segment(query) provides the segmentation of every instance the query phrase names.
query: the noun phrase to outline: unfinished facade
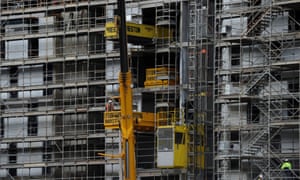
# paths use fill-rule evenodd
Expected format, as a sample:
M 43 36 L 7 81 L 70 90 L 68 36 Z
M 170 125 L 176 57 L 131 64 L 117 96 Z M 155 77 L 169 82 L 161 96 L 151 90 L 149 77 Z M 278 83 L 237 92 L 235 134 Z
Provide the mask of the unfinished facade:
M 1 0 L 0 7 L 1 21 L 0 44 L 0 102 L 1 106 L 0 121 L 0 179 L 102 179 L 111 180 L 122 179 L 122 162 L 120 158 L 112 158 L 98 155 L 98 153 L 117 154 L 121 153 L 119 129 L 107 129 L 104 125 L 104 114 L 106 101 L 112 97 L 115 111 L 119 109 L 118 75 L 120 68 L 118 42 L 104 37 L 105 24 L 113 19 L 117 12 L 116 1 L 104 0 Z M 171 36 L 155 37 L 151 39 L 137 38 L 128 38 L 129 44 L 130 67 L 133 77 L 133 111 L 147 111 L 155 114 L 156 126 L 152 132 L 136 132 L 137 179 L 212 179 L 213 175 L 212 147 L 213 95 L 213 66 L 214 2 L 209 0 L 192 0 L 188 1 L 174 0 L 133 0 L 126 1 L 127 21 L 154 26 L 157 29 L 162 28 L 172 32 Z M 166 167 L 156 158 L 168 148 L 157 142 L 158 126 L 179 125 L 187 126 L 189 140 L 186 154 L 182 154 L 187 160 L 187 166 L 177 167 Z M 161 142 L 178 144 L 183 143 L 167 136 Z M 293 48 L 289 51 L 297 52 Z
M 288 159 L 292 164 L 291 174 L 294 178 L 299 179 L 299 59 L 299 1 L 279 0 L 216 0 L 216 52 L 215 63 L 216 67 L 215 102 L 215 151 L 214 155 L 215 163 L 215 179 L 256 179 L 260 173 L 267 179 L 287 179 L 280 167 L 284 159 Z

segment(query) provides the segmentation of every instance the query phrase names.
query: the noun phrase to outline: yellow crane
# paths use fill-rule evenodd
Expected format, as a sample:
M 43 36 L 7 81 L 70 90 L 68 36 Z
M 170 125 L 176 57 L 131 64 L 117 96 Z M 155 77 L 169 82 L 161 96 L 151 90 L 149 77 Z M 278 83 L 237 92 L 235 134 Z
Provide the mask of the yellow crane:
M 157 149 L 157 168 L 187 168 L 188 160 L 187 156 L 188 152 L 188 144 L 189 138 L 187 126 L 178 124 L 177 117 L 179 117 L 177 112 L 170 116 L 169 112 L 165 112 L 156 114 L 144 112 L 133 112 L 132 107 L 133 98 L 131 85 L 132 83 L 132 76 L 129 68 L 127 44 L 128 42 L 128 36 L 146 39 L 159 38 L 172 38 L 172 30 L 168 30 L 163 28 L 159 29 L 154 29 L 154 26 L 142 25 L 126 23 L 125 16 L 125 0 L 118 0 L 118 16 L 111 22 L 106 23 L 105 35 L 108 39 L 115 40 L 119 40 L 120 46 L 120 66 L 121 70 L 119 76 L 120 90 L 120 111 L 104 112 L 104 125 L 106 129 L 120 129 L 122 137 L 122 152 L 118 155 L 113 155 L 98 153 L 100 155 L 115 158 L 122 158 L 123 162 L 123 180 L 136 180 L 136 166 L 135 145 L 136 141 L 134 132 L 137 130 L 142 131 L 152 131 L 157 129 L 157 136 L 158 140 Z M 204 168 L 204 156 L 198 156 L 198 162 L 196 166 Z M 204 151 L 204 145 L 197 145 L 198 151 Z M 159 80 L 155 80 L 149 84 L 160 85 L 156 82 Z M 155 71 L 165 71 L 165 69 L 155 69 Z M 155 118 L 157 119 L 157 123 L 155 123 Z
M 135 130 L 135 124 L 133 115 L 132 104 L 132 91 L 131 87 L 132 81 L 132 77 L 131 73 L 129 69 L 128 57 L 127 46 L 127 42 L 125 12 L 125 0 L 118 0 L 118 8 L 119 16 L 117 24 L 118 24 L 119 33 L 120 53 L 120 68 L 121 70 L 119 76 L 120 90 L 120 107 L 121 111 L 116 113 L 114 112 L 110 113 L 105 111 L 104 125 L 108 128 L 113 128 L 117 125 L 121 127 L 122 145 L 122 151 L 120 155 L 111 155 L 100 153 L 97 154 L 101 155 L 106 156 L 114 158 L 121 157 L 123 160 L 123 180 L 135 180 L 136 178 L 135 140 L 134 132 Z M 117 114 L 118 121 L 115 121 L 115 114 Z
M 119 30 L 120 54 L 120 64 L 121 70 L 119 75 L 120 91 L 120 98 L 121 118 L 120 123 L 122 138 L 122 149 L 124 154 L 123 158 L 124 162 L 124 170 L 123 172 L 124 176 L 124 180 L 136 180 L 135 146 L 134 127 L 132 105 L 132 91 L 131 87 L 132 81 L 132 76 L 129 67 L 128 59 L 127 44 L 126 25 L 125 0 L 118 0 L 118 7 L 120 20 L 119 25 L 120 25 Z
M 133 112 L 132 107 L 132 90 L 131 86 L 132 82 L 132 77 L 131 73 L 129 69 L 128 57 L 127 44 L 127 34 L 125 16 L 125 0 L 118 0 L 118 11 L 119 13 L 113 25 L 117 30 L 112 32 L 111 32 L 115 38 L 119 40 L 120 46 L 120 70 L 119 79 L 120 89 L 119 87 L 120 94 L 119 98 L 120 102 L 120 111 L 113 111 L 104 113 L 104 124 L 106 129 L 116 129 L 120 128 L 121 132 L 122 140 L 122 150 L 121 154 L 117 155 L 113 155 L 98 153 L 100 155 L 109 157 L 114 158 L 123 158 L 123 180 L 136 180 L 136 169 L 135 146 L 135 130 L 148 131 L 153 131 L 155 126 L 154 123 L 154 114 L 145 112 Z M 112 24 L 110 22 L 105 25 L 108 27 Z M 116 32 L 118 34 L 116 37 Z

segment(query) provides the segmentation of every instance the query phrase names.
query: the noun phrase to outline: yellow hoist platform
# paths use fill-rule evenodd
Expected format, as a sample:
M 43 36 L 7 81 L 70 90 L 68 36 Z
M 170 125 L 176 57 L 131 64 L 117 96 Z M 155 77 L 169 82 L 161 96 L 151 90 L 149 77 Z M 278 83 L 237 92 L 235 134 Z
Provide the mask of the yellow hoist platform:
M 153 131 L 155 126 L 155 118 L 154 113 L 144 112 L 133 112 L 134 121 L 135 127 L 136 130 L 145 131 Z M 110 111 L 104 113 L 104 125 L 106 129 L 116 129 L 120 128 L 121 112 L 122 111 Z
M 171 125 L 167 126 L 162 126 L 158 128 L 157 133 L 157 167 L 162 168 L 186 168 L 188 163 L 188 155 L 187 157 L 188 151 L 188 141 L 189 143 L 188 129 L 186 126 L 182 125 Z
M 174 110 L 172 111 L 161 111 L 156 113 L 156 124 L 155 121 L 155 113 L 141 112 L 133 112 L 134 119 L 135 129 L 139 131 L 154 131 L 157 127 L 157 152 L 158 156 L 157 161 L 157 166 L 160 168 L 186 168 L 188 163 L 191 161 L 197 161 L 197 167 L 204 169 L 204 126 L 190 127 L 183 125 L 177 125 L 180 119 L 179 114 L 180 114 L 179 110 Z M 109 111 L 104 113 L 104 125 L 106 129 L 120 129 L 121 111 Z M 189 142 L 191 137 L 188 132 L 194 129 L 192 128 L 198 128 L 199 136 L 203 139 L 196 146 L 198 152 L 201 152 L 197 155 L 196 159 L 192 160 L 186 156 L 182 156 L 182 154 L 186 154 L 190 151 L 195 151 L 190 149 Z
M 204 149 L 205 142 L 204 141 L 204 125 L 188 125 L 180 124 L 180 109 L 175 109 L 172 111 L 160 111 L 156 113 L 157 127 L 157 156 L 157 166 L 160 168 L 186 168 L 188 163 L 195 163 L 194 165 L 201 169 L 204 169 L 205 162 Z M 196 137 L 189 132 L 194 132 L 196 129 L 197 133 L 197 141 L 195 145 L 191 145 L 191 141 Z M 183 154 L 187 154 L 189 152 L 198 152 L 193 156 L 189 157 L 187 156 L 183 156 Z

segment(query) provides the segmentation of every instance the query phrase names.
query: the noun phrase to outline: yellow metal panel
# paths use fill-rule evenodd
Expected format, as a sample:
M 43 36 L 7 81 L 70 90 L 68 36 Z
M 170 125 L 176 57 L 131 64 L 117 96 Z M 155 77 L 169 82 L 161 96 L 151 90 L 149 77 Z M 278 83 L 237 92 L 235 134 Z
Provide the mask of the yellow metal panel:
M 118 39 L 119 37 L 119 31 L 116 24 L 113 22 L 107 22 L 105 26 L 105 29 L 104 36 L 109 39 Z
M 180 121 L 180 114 L 179 110 L 175 110 L 173 111 L 160 111 L 156 113 L 156 115 L 157 125 L 160 126 L 172 125 L 175 124 Z
M 120 87 L 120 91 L 121 113 L 120 126 L 122 137 L 122 151 L 125 155 L 123 159 L 124 164 L 124 177 L 126 177 L 122 179 L 128 180 L 131 179 L 135 179 L 136 175 L 135 152 L 135 144 L 134 123 L 133 119 L 132 102 L 132 90 L 130 86 L 132 82 L 131 72 L 120 72 L 119 77 Z
M 140 112 L 133 112 L 134 119 L 136 119 L 135 124 L 135 126 L 137 130 L 146 131 L 152 131 L 154 130 L 155 122 L 155 117 L 154 113 Z
M 120 120 L 121 116 L 121 112 L 119 111 L 111 111 L 109 112 L 105 112 L 104 115 L 104 125 L 106 129 L 114 129 L 119 128 Z
M 134 124 L 137 130 L 149 131 L 154 129 L 155 123 L 155 117 L 154 113 L 142 112 L 133 112 L 133 118 Z M 109 112 L 104 112 L 104 125 L 106 129 L 116 129 L 120 128 L 121 111 L 111 111 Z
M 188 142 L 188 134 L 187 127 L 185 126 L 174 126 L 175 128 L 175 134 L 176 132 L 181 133 L 183 133 L 184 137 L 184 142 L 181 143 L 183 144 L 174 144 L 174 167 L 182 168 L 186 168 L 187 166 Z
M 170 80 L 154 80 L 152 81 L 146 81 L 144 82 L 144 86 L 147 88 L 151 88 L 161 86 L 177 85 L 175 84 L 177 83 L 173 80 L 168 81 Z
M 188 128 L 184 125 L 161 125 L 163 126 L 158 126 L 159 130 L 161 128 L 172 128 L 174 129 L 174 133 L 173 137 L 174 139 L 173 143 L 174 150 L 173 148 L 174 161 L 173 166 L 164 166 L 159 168 L 187 168 L 188 162 L 188 158 L 189 144 L 190 138 L 188 132 Z M 199 168 L 204 169 L 205 161 L 204 150 L 204 126 L 200 124 L 197 128 L 201 138 L 201 140 L 198 140 L 202 142 L 202 143 L 196 146 L 198 154 L 196 158 L 197 162 L 196 166 Z M 179 133 L 183 133 L 184 135 L 184 142 L 182 143 L 181 144 L 175 141 L 176 132 Z M 160 112 L 156 114 L 158 118 L 167 118 L 168 114 L 167 112 Z M 194 128 L 196 127 L 191 127 Z
M 128 22 L 126 24 L 127 30 L 127 34 L 128 36 L 132 36 L 144 38 L 154 38 L 155 36 L 155 26 L 139 24 Z
M 130 22 L 127 22 L 126 25 L 127 35 L 130 36 L 144 38 L 150 39 L 155 38 L 171 38 L 172 36 L 173 30 L 169 30 L 168 28 L 156 28 L 155 26 L 142 24 L 138 24 Z M 117 22 L 117 20 L 114 21 L 106 23 L 105 28 L 105 32 L 104 36 L 109 39 L 118 39 L 119 33 Z
M 188 143 L 188 130 L 186 126 L 182 125 L 167 125 L 165 126 L 159 126 L 158 129 L 163 129 L 167 128 L 168 129 L 172 128 L 173 130 L 173 146 L 173 161 L 174 159 L 172 166 L 159 166 L 159 168 L 185 168 L 187 167 L 187 163 Z M 180 133 L 181 136 L 177 137 L 178 138 L 181 138 L 176 140 L 176 136 L 177 136 L 176 133 Z M 158 144 L 160 141 L 160 139 L 158 139 Z M 177 141 L 179 140 L 180 142 Z
M 178 79 L 179 79 L 175 73 L 175 68 L 163 67 L 159 67 L 161 68 L 150 68 L 146 69 L 146 81 L 144 82 L 144 86 L 147 88 L 155 87 L 160 86 L 176 85 L 178 83 Z

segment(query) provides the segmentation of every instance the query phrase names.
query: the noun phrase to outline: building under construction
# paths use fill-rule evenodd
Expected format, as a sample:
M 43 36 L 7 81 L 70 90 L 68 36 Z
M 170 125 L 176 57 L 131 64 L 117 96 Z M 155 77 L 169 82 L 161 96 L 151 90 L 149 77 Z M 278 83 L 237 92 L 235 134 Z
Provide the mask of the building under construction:
M 285 158 L 292 163 L 291 176 L 299 178 L 300 155 L 299 140 L 300 63 L 298 59 L 300 52 L 300 1 L 293 0 L 126 0 L 126 9 L 129 63 L 132 76 L 133 101 L 132 106 L 134 112 L 136 141 L 135 148 L 137 180 L 194 180 L 198 179 L 243 180 L 252 180 L 263 174 L 265 179 L 282 179 L 286 178 L 280 167 Z M 120 123 L 120 96 L 119 92 L 120 50 L 118 31 L 119 26 L 118 19 L 119 12 L 116 0 L 1 0 L 0 5 L 0 118 L 0 179 L 51 179 L 55 180 L 72 179 L 101 179 L 110 180 L 123 179 L 124 169 L 122 154 Z M 106 108 L 108 100 L 112 100 L 109 110 Z
M 214 128 L 215 146 L 214 150 L 215 174 L 216 179 L 256 179 L 260 173 L 266 179 L 292 179 L 285 177 L 280 166 L 286 158 L 292 163 L 291 174 L 295 179 L 299 179 L 299 93 L 299 32 L 300 2 L 289 0 L 217 0 L 215 5 L 216 9 L 215 24 L 215 97 L 214 101 L 215 105 Z
M 1 0 L 1 32 L 0 93 L 1 97 L 0 146 L 0 179 L 105 179 L 109 180 L 123 179 L 122 151 L 119 125 L 120 117 L 119 82 L 120 58 L 118 38 L 116 34 L 118 27 L 118 12 L 117 1 L 110 0 Z M 213 84 L 213 43 L 214 3 L 209 1 L 151 0 L 128 0 L 126 4 L 126 11 L 128 42 L 128 52 L 132 74 L 133 102 L 134 117 L 137 124 L 135 132 L 136 142 L 136 170 L 138 179 L 199 179 L 212 177 L 213 171 L 213 138 L 212 134 L 213 108 L 212 98 Z M 106 102 L 112 100 L 113 110 L 105 113 Z M 139 124 L 143 120 L 148 120 L 155 124 Z

